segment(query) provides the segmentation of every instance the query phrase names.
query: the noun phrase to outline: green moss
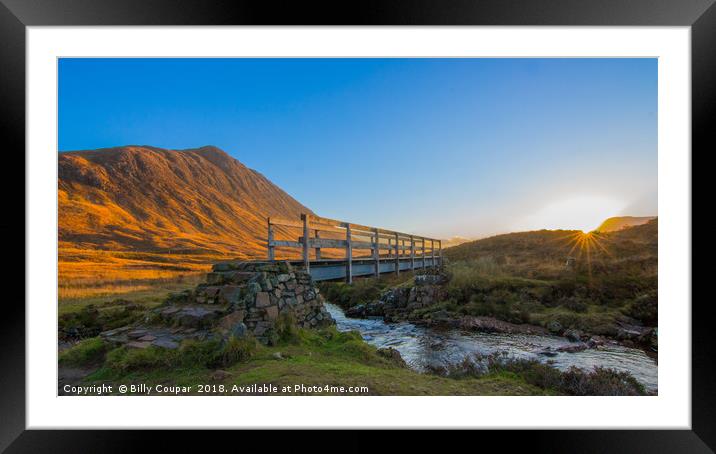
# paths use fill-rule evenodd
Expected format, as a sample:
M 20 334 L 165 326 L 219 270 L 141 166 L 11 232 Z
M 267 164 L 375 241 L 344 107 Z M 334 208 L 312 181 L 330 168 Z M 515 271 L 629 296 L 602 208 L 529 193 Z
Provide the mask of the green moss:
M 121 347 L 113 350 L 108 353 L 105 365 L 110 369 L 117 372 L 125 372 L 146 370 L 162 368 L 170 368 L 175 366 L 178 361 L 178 351 L 151 346 L 143 349 L 132 349 L 125 347 Z
M 101 338 L 95 337 L 81 341 L 71 348 L 62 352 L 59 356 L 59 364 L 65 366 L 85 366 L 100 363 L 103 359 L 107 349 L 106 345 Z

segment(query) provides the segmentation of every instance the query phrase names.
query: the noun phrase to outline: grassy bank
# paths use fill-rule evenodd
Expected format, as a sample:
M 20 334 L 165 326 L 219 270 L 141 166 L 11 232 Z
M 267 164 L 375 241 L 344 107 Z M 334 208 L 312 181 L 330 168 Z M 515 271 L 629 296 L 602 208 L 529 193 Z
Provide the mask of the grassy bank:
M 206 277 L 204 272 L 177 276 L 172 278 L 128 281 L 102 281 L 91 284 L 76 284 L 66 287 L 64 291 L 60 288 L 58 303 L 59 315 L 77 312 L 90 305 L 100 306 L 110 305 L 117 300 L 129 302 L 146 307 L 150 307 L 159 303 L 170 293 L 177 292 L 194 287 Z M 70 288 L 74 289 L 72 291 L 66 290 Z
M 260 345 L 251 339 L 233 340 L 223 345 L 215 342 L 185 343 L 177 350 L 150 348 L 142 350 L 129 350 L 124 347 L 111 349 L 98 339 L 87 339 L 60 356 L 60 365 L 66 367 L 91 367 L 97 369 L 83 380 L 83 384 L 145 384 L 149 386 L 162 385 L 191 387 L 187 394 L 199 394 L 198 384 L 209 384 L 217 394 L 247 394 L 238 387 L 268 384 L 277 386 L 279 391 L 288 386 L 292 391 L 278 394 L 341 394 L 330 389 L 314 392 L 294 390 L 295 385 L 318 386 L 368 387 L 346 395 L 364 394 L 369 395 L 545 395 L 560 394 L 559 390 L 535 386 L 518 374 L 497 371 L 477 377 L 452 378 L 435 374 L 420 374 L 406 367 L 388 355 L 383 354 L 363 341 L 359 334 L 354 332 L 342 333 L 330 328 L 318 331 L 294 329 L 282 331 L 280 340 L 273 346 Z M 225 385 L 223 391 L 212 385 Z
M 570 231 L 541 231 L 507 234 L 460 245 L 446 250 L 445 254 L 452 262 L 448 269 L 451 279 L 447 287 L 448 301 L 453 309 L 475 315 L 488 315 L 518 323 L 529 323 L 547 326 L 556 322 L 565 328 L 572 328 L 609 336 L 615 336 L 617 323 L 635 321 L 649 327 L 658 326 L 658 220 L 653 220 L 646 224 L 608 233 L 586 233 Z
M 446 287 L 447 298 L 443 303 L 444 309 L 465 315 L 490 316 L 514 323 L 527 323 L 549 327 L 557 323 L 565 329 L 575 329 L 605 336 L 616 336 L 618 323 L 630 317 L 648 326 L 657 326 L 657 299 L 656 282 L 649 277 L 624 275 L 605 278 L 592 278 L 580 273 L 568 274 L 550 279 L 532 279 L 508 274 L 489 259 L 478 261 L 463 261 L 451 264 L 448 269 L 451 278 Z

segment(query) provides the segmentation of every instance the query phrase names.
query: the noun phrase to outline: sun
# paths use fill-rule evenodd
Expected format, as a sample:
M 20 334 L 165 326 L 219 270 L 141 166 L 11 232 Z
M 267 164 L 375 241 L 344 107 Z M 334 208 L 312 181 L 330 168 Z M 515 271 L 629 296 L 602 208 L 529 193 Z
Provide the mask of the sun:
M 582 195 L 569 197 L 548 203 L 543 206 L 528 219 L 529 229 L 549 229 L 578 230 L 584 232 L 590 232 L 594 230 L 607 218 L 618 215 L 626 206 L 622 201 L 607 197 L 592 195 Z

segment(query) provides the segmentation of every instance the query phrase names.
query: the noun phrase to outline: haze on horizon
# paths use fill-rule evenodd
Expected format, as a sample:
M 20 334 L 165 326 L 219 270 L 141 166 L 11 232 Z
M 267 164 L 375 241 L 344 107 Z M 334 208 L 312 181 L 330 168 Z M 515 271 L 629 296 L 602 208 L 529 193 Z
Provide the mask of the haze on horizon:
M 306 206 L 324 216 L 436 237 L 460 236 L 474 238 L 512 231 L 543 229 L 593 229 L 608 216 L 657 216 L 657 59 L 84 59 L 59 60 L 59 151 L 102 148 L 133 144 L 183 150 L 213 144 L 260 172 Z

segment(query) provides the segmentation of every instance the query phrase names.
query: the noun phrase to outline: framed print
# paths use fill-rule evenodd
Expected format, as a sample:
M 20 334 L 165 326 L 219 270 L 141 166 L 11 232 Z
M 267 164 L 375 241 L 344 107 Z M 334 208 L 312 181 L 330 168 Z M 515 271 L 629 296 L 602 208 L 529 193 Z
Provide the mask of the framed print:
M 713 446 L 712 346 L 704 302 L 692 302 L 692 150 L 705 149 L 713 103 L 715 9 L 710 1 L 638 3 L 544 2 L 539 9 L 489 2 L 432 3 L 382 2 L 361 5 L 351 18 L 310 6 L 270 9 L 248 1 L 229 5 L 189 1 L 182 9 L 159 2 L 34 2 L 2 1 L 2 106 L 10 152 L 25 171 L 25 307 L 7 304 L 4 312 L 3 445 L 8 451 L 125 449 L 120 429 L 521 429 L 519 443 L 542 450 L 711 451 Z M 6 235 L 18 235 L 15 221 L 6 223 Z M 8 179 L 7 195 L 19 192 Z

